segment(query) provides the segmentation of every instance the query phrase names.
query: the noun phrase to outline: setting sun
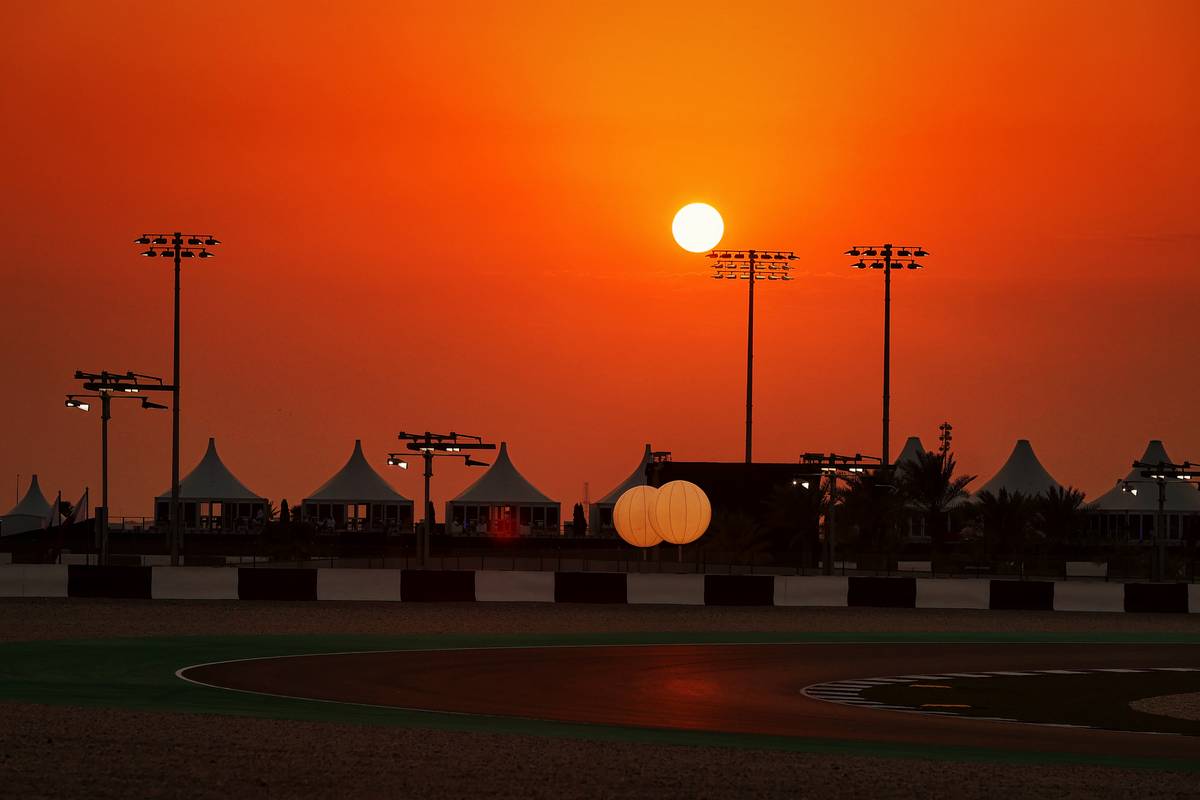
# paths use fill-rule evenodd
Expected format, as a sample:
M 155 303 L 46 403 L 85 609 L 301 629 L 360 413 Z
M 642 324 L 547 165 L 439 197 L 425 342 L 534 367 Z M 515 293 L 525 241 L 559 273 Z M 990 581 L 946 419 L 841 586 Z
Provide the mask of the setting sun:
M 714 207 L 705 203 L 691 203 L 680 209 L 675 216 L 672 225 L 672 231 L 676 242 L 684 249 L 694 253 L 709 251 L 720 242 L 724 232 L 724 225 L 722 217 Z

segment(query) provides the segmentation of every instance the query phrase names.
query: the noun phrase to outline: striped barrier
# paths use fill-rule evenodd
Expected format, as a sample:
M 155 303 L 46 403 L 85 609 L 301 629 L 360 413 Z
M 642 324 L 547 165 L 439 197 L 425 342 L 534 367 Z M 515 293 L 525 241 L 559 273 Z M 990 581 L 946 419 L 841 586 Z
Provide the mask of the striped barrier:
M 397 602 L 402 600 L 401 586 L 402 578 L 400 569 L 390 569 L 321 568 L 317 570 L 316 599 L 324 601 L 388 601 Z
M 1047 581 L 990 580 L 989 608 L 995 610 L 1053 610 L 1055 582 Z
M 218 569 L 184 566 L 179 567 L 155 566 L 150 568 L 152 576 L 151 585 L 151 595 L 152 599 L 225 600 L 239 600 L 239 578 L 238 571 L 233 569 Z
M 243 600 L 272 601 L 282 600 L 291 601 L 317 600 L 317 570 L 300 568 L 262 569 L 238 567 L 238 599 Z
M 307 568 L 15 564 L 0 566 L 0 597 L 58 597 L 140 599 L 292 601 L 503 602 L 809 607 L 849 607 L 1153 613 L 1200 613 L 1200 584 L 954 579 L 903 577 L 722 575 L 635 573 Z
M 916 578 L 866 577 L 854 576 L 848 579 L 847 605 L 853 607 L 915 608 L 916 604 Z
M 555 573 L 527 571 L 479 571 L 475 573 L 475 599 L 484 602 L 555 602 Z
M 623 604 L 627 602 L 627 575 L 623 573 L 581 572 L 556 572 L 554 583 L 554 603 L 592 603 Z
M 475 577 L 476 573 L 472 571 L 438 570 L 407 570 L 401 570 L 400 587 L 402 601 L 413 602 L 472 602 L 476 600 Z
M 770 576 L 736 575 L 704 575 L 704 605 L 740 606 L 770 606 L 774 604 L 774 578 Z

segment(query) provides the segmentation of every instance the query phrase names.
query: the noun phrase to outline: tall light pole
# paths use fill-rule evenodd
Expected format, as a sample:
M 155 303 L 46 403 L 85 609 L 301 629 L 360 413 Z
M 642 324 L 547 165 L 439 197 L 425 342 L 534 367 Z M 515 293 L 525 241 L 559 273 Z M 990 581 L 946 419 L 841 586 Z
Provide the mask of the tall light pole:
M 879 246 L 854 246 L 844 254 L 860 259 L 851 265 L 857 269 L 875 269 L 884 271 L 884 322 L 883 369 L 882 462 L 885 470 L 890 467 L 889 429 L 890 423 L 890 329 L 891 273 L 895 270 L 916 270 L 924 267 L 914 259 L 927 257 L 929 253 L 919 246 L 902 246 L 895 248 L 890 244 Z M 872 259 L 869 265 L 864 258 Z
M 170 513 L 170 543 L 171 565 L 178 566 L 181 546 L 181 517 L 179 505 L 180 484 L 179 471 L 180 401 L 180 267 L 182 258 L 209 258 L 214 256 L 206 248 L 218 245 L 220 241 L 210 234 L 187 234 L 176 232 L 172 233 L 144 234 L 133 242 L 137 245 L 153 245 L 140 254 L 149 257 L 173 257 L 174 271 L 174 296 L 172 406 L 172 471 Z
M 797 260 L 794 252 L 774 250 L 711 250 L 706 257 L 715 259 L 713 279 L 747 280 L 748 294 L 746 381 L 745 445 L 745 464 L 752 464 L 753 372 L 754 297 L 756 283 L 763 280 L 772 281 L 791 281 L 791 261 Z
M 87 412 L 90 408 L 89 399 L 99 399 L 101 403 L 101 421 L 102 425 L 101 454 L 102 514 L 98 515 L 99 554 L 98 563 L 104 564 L 108 563 L 109 540 L 108 465 L 108 424 L 111 417 L 111 399 L 140 399 L 143 409 L 166 409 L 164 405 L 152 402 L 149 398 L 140 396 L 141 391 L 168 391 L 172 388 L 164 384 L 161 378 L 129 372 L 125 373 L 89 373 L 77 371 L 74 378 L 83 381 L 84 390 L 92 391 L 96 394 L 70 394 L 66 396 L 65 406 Z
M 432 515 L 430 511 L 430 486 L 433 473 L 432 463 L 435 456 L 462 457 L 467 466 L 487 466 L 487 462 L 477 461 L 461 451 L 495 450 L 495 444 L 484 443 L 481 437 L 452 432 L 445 434 L 426 432 L 418 434 L 401 431 L 397 438 L 406 442 L 406 450 L 419 453 L 424 461 L 424 509 L 423 534 L 418 534 L 417 548 L 418 564 L 425 567 L 429 556 L 432 531 Z M 407 469 L 408 464 L 403 453 L 389 453 L 386 464 Z
M 1165 509 L 1167 485 L 1175 481 L 1193 481 L 1200 480 L 1200 465 L 1187 461 L 1181 464 L 1168 462 L 1151 462 L 1134 461 L 1133 468 L 1139 470 L 1142 477 L 1158 486 L 1157 506 L 1152 545 L 1151 579 L 1156 582 L 1164 579 L 1166 564 Z M 1122 490 L 1136 495 L 1138 490 L 1129 488 L 1134 481 L 1122 481 Z

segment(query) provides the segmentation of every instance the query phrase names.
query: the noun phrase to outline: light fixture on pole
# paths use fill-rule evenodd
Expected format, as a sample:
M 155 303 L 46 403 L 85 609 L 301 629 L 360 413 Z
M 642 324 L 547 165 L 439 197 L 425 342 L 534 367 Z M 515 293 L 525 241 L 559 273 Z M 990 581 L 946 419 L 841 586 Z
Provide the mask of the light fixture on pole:
M 890 419 L 890 331 L 891 275 L 893 271 L 922 269 L 923 265 L 916 260 L 930 254 L 920 246 L 904 246 L 894 247 L 891 243 L 880 246 L 854 246 L 844 254 L 859 259 L 850 266 L 861 270 L 869 268 L 883 271 L 885 288 L 884 297 L 883 389 L 882 448 L 882 462 L 886 470 L 890 465 L 889 431 Z
M 151 257 L 173 258 L 174 270 L 174 298 L 172 400 L 172 468 L 171 495 L 169 517 L 171 566 L 178 566 L 182 539 L 182 531 L 179 496 L 180 492 L 179 461 L 180 409 L 180 261 L 185 258 L 211 258 L 214 254 L 207 249 L 222 243 L 211 234 L 185 234 L 179 231 L 171 233 L 144 234 L 133 241 L 137 245 L 150 245 L 141 255 Z
M 752 464 L 753 370 L 754 300 L 756 282 L 761 281 L 791 281 L 791 263 L 797 259 L 793 251 L 769 250 L 732 250 L 722 249 L 709 251 L 707 257 L 715 260 L 713 266 L 713 279 L 747 281 L 748 303 L 747 330 L 745 442 L 745 464 Z
M 463 455 L 462 451 L 494 450 L 497 445 L 483 442 L 481 437 L 451 432 L 447 434 L 432 433 L 427 431 L 420 434 L 402 432 L 396 438 L 406 442 L 406 450 L 420 454 L 424 461 L 424 512 L 423 531 L 417 534 L 417 556 L 419 566 L 425 566 L 429 556 L 432 531 L 432 515 L 430 511 L 430 484 L 433 473 L 432 462 L 435 457 L 454 457 L 464 459 L 465 466 L 487 466 L 486 462 L 475 460 L 469 454 Z M 387 465 L 407 469 L 408 465 L 403 453 L 388 453 Z
M 800 463 L 808 468 L 815 477 L 818 487 L 821 475 L 827 478 L 829 496 L 826 517 L 826 534 L 822 562 L 823 574 L 832 576 L 835 548 L 835 516 L 837 497 L 837 480 L 841 474 L 852 476 L 865 474 L 868 467 L 880 468 L 884 462 L 878 457 L 859 454 L 853 456 L 807 452 L 801 455 Z M 803 482 L 803 488 L 808 489 L 807 480 L 802 482 L 799 476 L 793 480 L 793 485 Z
M 1153 532 L 1151 572 L 1151 579 L 1156 582 L 1164 579 L 1166 568 L 1165 510 L 1167 486 L 1171 482 L 1200 480 L 1200 466 L 1189 461 L 1178 463 L 1161 461 L 1155 463 L 1139 461 L 1134 461 L 1133 468 L 1140 471 L 1141 476 L 1158 487 L 1157 510 Z M 1137 488 L 1130 485 L 1137 482 L 1125 480 L 1122 484 L 1122 491 L 1137 496 Z
M 147 397 L 136 396 L 143 391 L 169 391 L 171 387 L 163 383 L 161 378 L 132 372 L 120 373 L 103 372 L 93 373 L 77 371 L 74 378 L 83 382 L 83 388 L 96 394 L 68 394 L 64 406 L 86 412 L 90 410 L 91 404 L 88 400 L 100 399 L 102 428 L 101 453 L 102 514 L 97 515 L 99 553 L 98 564 L 108 563 L 109 539 L 108 462 L 108 424 L 111 417 L 111 400 L 116 399 L 140 400 L 143 409 L 165 409 L 166 406 L 150 401 Z

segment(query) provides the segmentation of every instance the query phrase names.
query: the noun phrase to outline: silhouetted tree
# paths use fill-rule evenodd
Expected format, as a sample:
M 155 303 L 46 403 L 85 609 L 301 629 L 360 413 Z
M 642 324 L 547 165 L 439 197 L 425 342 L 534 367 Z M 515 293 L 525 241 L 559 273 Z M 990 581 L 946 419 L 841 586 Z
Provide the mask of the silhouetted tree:
M 906 500 L 921 513 L 924 519 L 926 532 L 930 535 L 934 552 L 944 547 L 946 531 L 945 516 L 953 503 L 967 496 L 966 487 L 977 477 L 973 475 L 955 476 L 956 462 L 951 452 L 944 457 L 936 452 L 918 452 L 913 461 L 905 461 L 897 470 L 897 482 Z
M 735 512 L 724 511 L 714 514 L 707 532 L 701 540 L 707 552 L 735 557 L 741 560 L 769 551 L 771 544 L 769 531 L 752 516 L 741 511 Z
M 1036 502 L 1037 524 L 1043 534 L 1053 542 L 1062 543 L 1076 541 L 1082 537 L 1086 521 L 1086 515 L 1083 509 L 1085 493 L 1072 487 L 1055 486 L 1038 496 Z
M 582 536 L 586 535 L 587 529 L 587 523 L 583 507 L 581 503 L 575 503 L 573 510 L 573 533 L 577 536 Z
M 286 498 L 281 500 L 279 511 L 279 521 L 282 525 L 286 525 L 290 524 L 291 520 L 290 510 L 288 502 Z
M 987 548 L 993 556 L 1023 555 L 1026 543 L 1036 512 L 1035 500 L 1020 492 L 1010 492 L 1002 487 L 998 492 L 985 490 L 976 495 L 976 505 L 982 522 Z
M 784 484 L 775 487 L 767 501 L 766 516 L 773 551 L 800 551 L 802 566 L 811 566 L 819 549 L 822 516 L 828 494 L 820 478 L 812 477 L 806 490 L 801 484 Z
M 837 512 L 843 525 L 848 525 L 856 529 L 855 543 L 860 553 L 875 553 L 890 552 L 896 544 L 894 522 L 903 506 L 903 498 L 882 469 L 856 475 L 839 489 L 839 508 Z

